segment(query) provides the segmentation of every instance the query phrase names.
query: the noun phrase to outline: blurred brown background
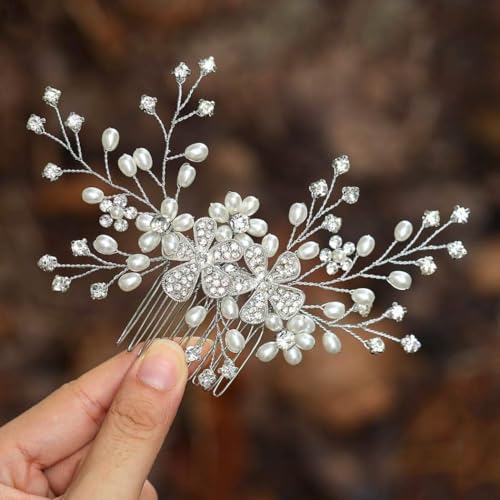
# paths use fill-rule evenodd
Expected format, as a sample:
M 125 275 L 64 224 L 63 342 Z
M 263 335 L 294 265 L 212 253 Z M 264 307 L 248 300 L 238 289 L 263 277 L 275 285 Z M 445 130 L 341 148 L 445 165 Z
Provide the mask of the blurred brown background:
M 500 498 L 500 340 L 499 334 L 500 238 L 498 232 L 500 161 L 500 3 L 483 0 L 338 0 L 218 0 L 20 1 L 0 1 L 0 99 L 2 168 L 0 190 L 0 423 L 10 419 L 62 384 L 117 352 L 114 341 L 145 288 L 128 295 L 115 291 L 105 303 L 90 301 L 87 282 L 74 283 L 68 295 L 50 293 L 50 277 L 36 268 L 37 257 L 47 252 L 69 260 L 69 240 L 99 234 L 94 208 L 82 204 L 79 193 L 89 180 L 69 177 L 51 185 L 39 175 L 47 160 L 62 163 L 68 160 L 49 140 L 26 133 L 25 122 L 31 111 L 52 118 L 40 98 L 47 83 L 63 90 L 62 112 L 77 111 L 86 117 L 82 137 L 86 158 L 97 165 L 101 162 L 100 134 L 106 126 L 116 126 L 121 132 L 120 154 L 146 145 L 158 158 L 163 144 L 154 120 L 137 110 L 141 93 L 159 97 L 159 108 L 166 117 L 174 105 L 175 85 L 170 70 L 180 59 L 195 67 L 199 58 L 214 55 L 219 71 L 206 79 L 197 95 L 217 101 L 215 117 L 194 120 L 178 127 L 173 150 L 200 139 L 211 147 L 211 156 L 203 165 L 185 208 L 199 214 L 229 188 L 261 197 L 261 214 L 270 220 L 274 232 L 284 235 L 288 204 L 308 197 L 307 184 L 327 174 L 332 156 L 349 153 L 353 167 L 346 183 L 361 186 L 361 202 L 341 211 L 347 240 L 371 231 L 379 243 L 390 240 L 395 222 L 403 218 L 418 219 L 425 208 L 448 210 L 458 201 L 473 210 L 469 226 L 454 226 L 444 240 L 464 239 L 470 255 L 462 261 L 439 258 L 439 272 L 430 278 L 416 276 L 412 294 L 403 297 L 387 287 L 376 288 L 382 307 L 397 299 L 410 308 L 403 328 L 420 336 L 424 346 L 418 355 L 408 357 L 395 345 L 376 358 L 344 337 L 344 352 L 334 358 L 316 348 L 299 367 L 285 366 L 281 359 L 268 366 L 253 361 L 225 397 L 217 400 L 191 387 L 151 477 L 163 499 L 250 500 L 298 499 L 387 500 L 448 499 L 489 500 Z

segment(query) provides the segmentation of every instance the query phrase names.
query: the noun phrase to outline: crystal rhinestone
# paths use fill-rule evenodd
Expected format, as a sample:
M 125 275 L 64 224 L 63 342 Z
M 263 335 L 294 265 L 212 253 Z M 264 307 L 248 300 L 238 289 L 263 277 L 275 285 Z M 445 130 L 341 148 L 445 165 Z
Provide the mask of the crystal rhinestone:
M 331 250 L 326 248 L 320 251 L 319 258 L 321 262 L 326 262 L 330 259 L 331 255 Z
M 418 351 L 421 347 L 421 344 L 419 340 L 412 334 L 406 336 L 401 339 L 401 344 L 403 348 L 406 353 L 414 353 Z
M 65 125 L 71 130 L 75 133 L 81 132 L 80 131 L 82 126 L 85 120 L 82 116 L 78 115 L 77 113 L 71 112 L 68 116 L 65 122 Z
M 426 210 L 422 218 L 423 222 L 423 226 L 426 228 L 439 226 L 440 222 L 440 214 L 438 210 Z
M 284 330 L 279 333 L 278 334 L 276 338 L 276 343 L 279 349 L 283 350 L 287 350 L 291 348 L 295 345 L 295 335 L 291 332 L 287 330 Z
M 347 258 L 345 258 L 341 263 L 340 265 L 342 270 L 346 272 L 350 270 L 351 269 L 353 265 L 353 261 L 351 259 Z
M 394 302 L 391 307 L 387 310 L 386 315 L 388 318 L 398 322 L 402 321 L 407 311 L 405 307 L 401 305 L 396 302 Z
M 128 224 L 127 220 L 123 219 L 119 219 L 115 221 L 113 225 L 114 229 L 119 232 L 125 232 L 128 228 Z
M 106 198 L 99 204 L 99 207 L 102 212 L 108 212 L 111 208 L 113 206 L 113 202 L 110 199 Z
M 202 75 L 206 75 L 210 73 L 215 72 L 217 68 L 215 62 L 214 58 L 211 55 L 210 57 L 203 59 L 199 61 L 199 67 L 202 74 Z
M 437 267 L 433 257 L 431 256 L 426 256 L 426 257 L 419 258 L 417 262 L 420 268 L 421 274 L 424 275 L 431 275 L 436 271 Z
M 137 209 L 135 207 L 131 206 L 130 207 L 126 207 L 124 210 L 124 217 L 127 219 L 132 220 L 136 218 L 138 213 Z
M 201 358 L 202 349 L 201 345 L 193 345 L 195 346 L 190 346 L 185 349 L 185 359 L 187 363 L 191 363 L 197 361 Z
M 327 180 L 321 179 L 319 180 L 314 182 L 309 185 L 309 188 L 312 198 L 316 198 L 315 199 L 323 197 L 328 193 L 328 185 L 326 181 Z
M 44 168 L 42 173 L 42 177 L 47 179 L 52 182 L 56 181 L 58 179 L 62 176 L 63 172 L 63 170 L 58 166 L 54 164 L 49 162 Z
M 113 198 L 112 203 L 122 208 L 125 208 L 127 205 L 127 196 L 124 194 L 120 194 L 113 196 Z
M 334 235 L 330 237 L 329 241 L 329 245 L 331 249 L 335 250 L 341 247 L 342 245 L 343 240 L 342 239 L 339 235 Z
M 245 233 L 249 228 L 249 217 L 243 214 L 238 213 L 233 215 L 230 219 L 229 224 L 234 234 L 238 234 Z
M 51 106 L 56 107 L 59 101 L 61 95 L 61 91 L 52 87 L 48 86 L 45 89 L 43 97 L 43 101 L 47 104 Z
M 328 263 L 326 267 L 326 271 L 328 275 L 333 275 L 338 272 L 339 268 L 339 266 L 337 263 L 331 262 L 329 263 Z
M 467 251 L 462 242 L 460 241 L 455 241 L 447 244 L 447 249 L 450 256 L 454 259 L 460 259 L 467 255 Z
M 142 95 L 140 101 L 140 110 L 141 110 L 146 113 L 151 115 L 155 114 L 155 109 L 157 101 L 157 98 L 155 97 L 150 96 L 146 95 Z
M 335 172 L 337 175 L 341 175 L 349 171 L 350 166 L 349 159 L 346 155 L 342 155 L 342 156 L 335 158 L 332 163 L 332 167 L 333 167 Z
M 321 227 L 326 230 L 330 232 L 335 233 L 339 231 L 342 223 L 342 219 L 331 214 L 328 214 L 322 222 Z
M 76 256 L 86 256 L 90 255 L 90 250 L 88 246 L 87 240 L 85 238 L 83 239 L 77 240 L 73 240 L 71 243 L 71 250 L 73 255 Z
M 108 214 L 103 214 L 99 219 L 99 223 L 102 227 L 107 228 L 111 227 L 113 224 L 113 218 Z
M 92 299 L 95 300 L 101 300 L 106 298 L 108 293 L 108 287 L 106 283 L 102 282 L 97 282 L 90 285 L 90 294 Z
M 238 368 L 231 359 L 225 359 L 225 360 L 221 368 L 219 368 L 218 372 L 225 378 L 231 380 L 235 378 L 238 373 Z
M 356 247 L 353 242 L 346 242 L 343 247 L 343 252 L 344 250 L 345 255 L 352 255 L 355 251 Z
M 468 222 L 469 215 L 470 213 L 470 209 L 460 206 L 456 205 L 454 208 L 450 218 L 452 222 L 456 223 L 463 224 Z
M 158 233 L 165 233 L 169 230 L 170 226 L 170 223 L 168 219 L 161 215 L 155 215 L 151 221 L 150 226 L 151 230 Z
M 38 262 L 38 267 L 42 270 L 48 272 L 52 272 L 58 265 L 58 261 L 56 257 L 51 255 L 46 254 L 41 257 Z
M 345 203 L 350 204 L 354 204 L 358 201 L 359 197 L 359 191 L 360 193 L 359 187 L 353 186 L 347 186 L 342 188 L 342 198 Z
M 172 73 L 173 73 L 176 79 L 176 80 L 179 84 L 183 84 L 186 80 L 188 76 L 190 76 L 191 72 L 190 68 L 184 62 L 180 62 L 174 69 Z
M 357 303 L 353 305 L 353 311 L 356 312 L 363 317 L 367 317 L 369 314 L 371 310 L 371 305 Z
M 198 107 L 196 112 L 198 116 L 202 117 L 209 116 L 213 116 L 214 113 L 215 103 L 214 101 L 209 101 L 204 99 L 200 99 L 198 103 Z
M 383 340 L 379 337 L 375 337 L 365 341 L 365 344 L 369 351 L 373 354 L 379 354 L 384 352 L 385 350 L 385 344 Z
M 218 378 L 212 369 L 206 368 L 208 369 L 205 369 L 200 373 L 198 377 L 198 381 L 201 386 L 204 390 L 210 390 L 210 389 Z
M 66 292 L 69 288 L 71 283 L 71 279 L 68 277 L 64 276 L 56 275 L 53 280 L 52 283 L 52 290 L 58 292 Z
M 44 133 L 44 124 L 46 121 L 46 119 L 34 114 L 32 114 L 29 118 L 27 122 L 26 128 L 31 131 L 39 135 Z

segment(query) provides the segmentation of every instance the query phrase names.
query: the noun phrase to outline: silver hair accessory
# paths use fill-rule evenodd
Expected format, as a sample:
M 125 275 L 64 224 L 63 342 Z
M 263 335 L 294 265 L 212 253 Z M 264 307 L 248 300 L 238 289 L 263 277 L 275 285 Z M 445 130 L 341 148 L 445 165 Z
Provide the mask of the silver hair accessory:
M 207 145 L 198 142 L 187 146 L 183 152 L 173 153 L 169 146 L 176 125 L 195 116 L 210 117 L 214 112 L 214 101 L 203 99 L 187 110 L 195 91 L 205 76 L 217 71 L 213 56 L 199 61 L 198 77 L 185 94 L 185 87 L 192 70 L 182 62 L 173 71 L 178 91 L 176 108 L 167 127 L 157 112 L 157 98 L 143 95 L 138 107 L 158 122 L 165 142 L 164 154 L 159 165 L 155 165 L 149 151 L 141 146 L 131 154 L 122 154 L 117 161 L 117 169 L 110 165 L 110 155 L 119 145 L 119 132 L 111 127 L 102 133 L 104 167 L 101 171 L 89 165 L 83 156 L 79 137 L 85 118 L 72 111 L 64 122 L 58 106 L 62 91 L 47 86 L 42 100 L 54 110 L 60 129 L 60 137 L 45 130 L 45 118 L 32 114 L 27 121 L 27 130 L 49 137 L 68 152 L 77 166 L 69 169 L 48 162 L 41 175 L 52 182 L 67 174 L 84 174 L 98 179 L 107 190 L 88 186 L 82 192 L 83 201 L 100 209 L 99 224 L 110 232 L 124 232 L 134 223 L 139 232 L 138 247 L 130 252 L 122 250 L 113 236 L 101 233 L 90 245 L 85 238 L 71 241 L 73 256 L 84 258 L 85 263 L 61 264 L 53 255 L 43 255 L 37 264 L 44 271 L 58 271 L 52 282 L 53 291 L 66 292 L 74 281 L 101 271 L 111 271 L 111 280 L 91 283 L 90 290 L 91 299 L 104 300 L 113 284 L 128 293 L 140 286 L 145 274 L 154 273 L 158 275 L 118 340 L 119 345 L 127 339 L 129 351 L 142 342 L 141 352 L 157 337 L 176 339 L 184 349 L 187 363 L 198 363 L 190 379 L 217 397 L 227 389 L 253 354 L 262 362 L 272 361 L 280 352 L 290 365 L 300 364 L 304 352 L 314 348 L 318 335 L 324 349 L 333 355 L 342 349 L 338 333 L 351 335 L 372 354 L 384 353 L 387 341 L 398 343 L 406 353 L 415 353 L 422 345 L 412 333 L 399 338 L 380 330 L 380 323 L 386 319 L 401 322 L 407 309 L 396 301 L 380 314 L 371 314 L 376 294 L 368 287 L 352 287 L 351 283 L 363 279 L 384 281 L 397 290 L 408 290 L 413 282 L 408 270 L 415 267 L 424 275 L 433 274 L 438 269 L 431 252 L 446 250 L 453 259 L 461 259 L 468 253 L 461 241 L 435 244 L 434 239 L 450 225 L 468 222 L 469 209 L 457 205 L 443 224 L 438 210 L 426 210 L 417 229 L 407 220 L 398 221 L 394 229 L 394 239 L 378 258 L 369 259 L 376 245 L 372 235 L 362 235 L 357 242 L 344 241 L 339 234 L 343 221 L 334 211 L 342 203 L 353 204 L 358 201 L 359 187 L 345 185 L 336 201 L 333 195 L 337 182 L 350 168 L 348 156 L 341 156 L 333 160 L 328 177 L 309 184 L 311 203 L 293 202 L 287 215 L 292 228 L 286 247 L 269 231 L 266 221 L 255 216 L 260 202 L 255 196 L 242 197 L 236 192 L 228 192 L 223 202 L 210 203 L 207 214 L 197 218 L 179 209 L 180 194 L 195 181 L 196 169 L 192 164 L 204 161 L 208 155 Z M 319 304 L 307 303 L 307 292 L 312 286 L 332 293 L 332 300 Z M 161 205 L 157 205 L 143 187 L 143 178 L 148 178 L 161 194 Z M 181 163 L 173 186 L 167 183 L 168 166 L 175 161 Z M 324 248 L 311 238 L 322 233 L 329 234 L 328 246 Z M 122 186 L 124 178 L 131 178 L 133 189 Z M 379 268 L 392 268 L 388 274 Z

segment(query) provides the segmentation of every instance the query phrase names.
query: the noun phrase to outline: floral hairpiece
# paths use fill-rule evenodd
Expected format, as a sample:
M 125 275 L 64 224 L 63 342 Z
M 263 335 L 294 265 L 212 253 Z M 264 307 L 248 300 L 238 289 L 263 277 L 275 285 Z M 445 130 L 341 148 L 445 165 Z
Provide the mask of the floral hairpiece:
M 176 109 L 167 127 L 157 112 L 157 97 L 142 95 L 139 108 L 158 121 L 166 145 L 160 165 L 154 165 L 149 150 L 139 147 L 132 154 L 124 153 L 117 160 L 118 170 L 110 165 L 110 155 L 119 145 L 119 132 L 111 127 L 101 134 L 105 165 L 100 171 L 90 166 L 83 157 L 80 139 L 84 118 L 73 111 L 63 123 L 58 105 L 62 91 L 47 86 L 43 99 L 55 112 L 60 129 L 60 138 L 46 131 L 44 118 L 32 114 L 27 121 L 27 130 L 49 137 L 69 152 L 77 168 L 64 168 L 48 162 L 41 175 L 52 182 L 67 174 L 87 174 L 97 179 L 103 187 L 87 187 L 82 192 L 83 202 L 99 207 L 99 225 L 111 232 L 125 232 L 133 221 L 140 234 L 137 248 L 130 252 L 122 250 L 113 236 L 101 233 L 90 245 L 85 238 L 71 241 L 73 256 L 85 258 L 85 263 L 61 264 L 53 255 L 45 255 L 37 262 L 42 271 L 62 271 L 53 278 L 52 290 L 65 293 L 74 281 L 101 271 L 111 271 L 111 280 L 93 282 L 89 287 L 92 299 L 103 300 L 114 283 L 126 293 L 139 287 L 146 274 L 155 272 L 158 276 L 119 338 L 118 344 L 129 338 L 128 350 L 143 342 L 141 352 L 157 337 L 175 338 L 184 348 L 187 363 L 199 362 L 191 377 L 194 383 L 218 396 L 226 390 L 253 354 L 263 362 L 271 362 L 281 351 L 288 364 L 295 365 L 301 362 L 304 352 L 314 348 L 318 332 L 326 352 L 337 353 L 342 349 L 338 332 L 353 336 L 372 354 L 382 353 L 388 340 L 399 343 L 406 353 L 415 353 L 422 345 L 412 333 L 399 338 L 380 330 L 379 323 L 386 319 L 402 321 L 407 308 L 395 302 L 380 315 L 371 315 L 376 294 L 368 287 L 351 288 L 348 283 L 361 278 L 384 281 L 398 290 L 408 290 L 413 279 L 406 270 L 416 266 L 424 276 L 433 274 L 437 267 L 431 252 L 445 249 L 454 260 L 468 254 L 461 241 L 434 245 L 433 240 L 450 225 L 468 222 L 469 209 L 457 205 L 444 225 L 437 210 L 425 211 L 418 229 L 404 219 L 395 225 L 393 242 L 374 260 L 367 260 L 376 246 L 372 235 L 362 235 L 357 242 L 344 241 L 339 234 L 343 220 L 334 213 L 340 203 L 353 204 L 358 201 L 359 187 L 344 186 L 338 199 L 334 201 L 332 195 L 338 179 L 349 171 L 350 163 L 346 155 L 333 160 L 328 178 L 310 183 L 310 204 L 298 202 L 291 205 L 288 215 L 291 231 L 286 247 L 270 232 L 264 219 L 254 217 L 260 206 L 256 196 L 241 197 L 237 192 L 228 192 L 223 202 L 210 203 L 207 214 L 198 218 L 179 210 L 180 194 L 195 181 L 196 170 L 192 163 L 204 162 L 208 155 L 207 145 L 198 142 L 187 146 L 183 152 L 173 153 L 170 148 L 172 135 L 176 125 L 194 116 L 209 117 L 214 114 L 214 101 L 200 99 L 194 109 L 186 110 L 203 78 L 217 70 L 213 56 L 199 61 L 199 74 L 185 95 L 185 84 L 192 70 L 183 62 L 173 70 L 178 90 Z M 322 304 L 307 304 L 307 292 L 312 286 L 333 293 L 333 299 Z M 174 187 L 167 183 L 168 165 L 176 160 L 181 162 Z M 157 206 L 143 186 L 145 177 L 160 192 L 161 204 Z M 330 235 L 327 248 L 310 238 L 322 232 Z M 395 267 L 389 274 L 380 273 L 379 268 L 388 265 Z M 125 177 L 132 180 L 132 188 L 122 186 Z M 76 270 L 76 274 L 65 275 L 69 270 Z

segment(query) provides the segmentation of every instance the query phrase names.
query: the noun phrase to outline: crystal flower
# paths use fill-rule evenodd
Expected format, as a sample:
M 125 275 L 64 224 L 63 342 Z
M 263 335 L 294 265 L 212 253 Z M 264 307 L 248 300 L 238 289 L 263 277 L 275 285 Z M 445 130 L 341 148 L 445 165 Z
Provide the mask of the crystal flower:
M 332 163 L 332 166 L 336 175 L 340 175 L 344 174 L 348 172 L 350 168 L 350 164 L 349 159 L 346 155 L 342 155 L 342 156 L 335 158 Z
M 439 226 L 440 222 L 440 214 L 438 210 L 426 210 L 422 218 L 424 227 L 426 228 Z
M 467 223 L 469 218 L 470 213 L 470 209 L 458 205 L 454 207 L 454 208 L 450 218 L 452 222 L 462 224 Z
M 356 248 L 352 242 L 346 242 L 342 247 L 342 238 L 338 235 L 333 235 L 329 241 L 329 248 L 322 249 L 320 253 L 320 261 L 326 264 L 326 270 L 327 274 L 332 275 L 336 274 L 339 270 L 346 271 L 350 270 L 353 264 L 353 260 L 349 257 L 354 254 Z
M 237 375 L 239 371 L 238 367 L 235 364 L 231 359 L 227 358 L 226 358 L 221 368 L 219 368 L 218 372 L 225 378 L 230 380 L 234 379 Z
M 431 275 L 437 270 L 437 266 L 432 256 L 427 256 L 421 258 L 417 261 L 422 275 Z
M 83 116 L 78 115 L 77 113 L 71 112 L 68 116 L 65 122 L 65 125 L 76 134 L 79 133 L 85 120 Z
M 140 110 L 141 110 L 147 114 L 154 115 L 156 111 L 155 108 L 156 108 L 157 98 L 155 97 L 150 96 L 146 95 L 142 95 L 140 101 Z
M 198 116 L 203 117 L 207 116 L 211 117 L 214 113 L 215 103 L 214 101 L 209 101 L 204 99 L 200 99 L 198 103 L 197 114 Z
M 401 305 L 396 302 L 394 302 L 391 307 L 391 308 L 388 309 L 386 313 L 386 317 L 398 322 L 402 321 L 407 311 L 405 307 Z
M 180 62 L 174 69 L 172 73 L 173 73 L 176 79 L 176 81 L 180 84 L 184 84 L 188 76 L 189 77 L 191 73 L 190 69 L 184 62 Z
M 199 67 L 202 75 L 207 75 L 207 74 L 215 72 L 217 68 L 215 62 L 214 58 L 211 56 L 210 57 L 203 59 L 199 61 Z
M 212 369 L 208 368 L 202 371 L 198 376 L 198 381 L 201 387 L 205 390 L 210 390 L 215 383 L 217 379 L 217 377 L 215 373 Z
M 138 213 L 137 209 L 132 206 L 128 206 L 128 201 L 126 196 L 122 194 L 119 194 L 112 197 L 105 198 L 100 204 L 100 210 L 105 213 L 99 218 L 99 222 L 102 227 L 108 228 L 112 226 L 117 232 L 123 232 L 127 230 L 129 225 L 127 220 L 133 220 L 137 217 Z
M 58 179 L 63 175 L 63 171 L 60 167 L 53 163 L 48 162 L 50 163 L 47 163 L 42 172 L 42 177 L 47 179 L 52 182 L 56 181 Z
M 92 299 L 95 300 L 102 300 L 106 298 L 108 294 L 108 287 L 106 283 L 102 282 L 95 282 L 97 283 L 93 283 L 90 287 L 90 294 Z
M 325 179 L 321 179 L 319 180 L 314 182 L 310 184 L 309 188 L 311 195 L 311 197 L 317 199 L 317 198 L 321 198 L 326 196 L 328 192 L 328 185 Z
M 350 204 L 354 204 L 358 201 L 360 192 L 359 187 L 353 186 L 347 186 L 342 188 L 342 198 L 345 203 Z
M 46 121 L 46 119 L 34 114 L 31 114 L 27 122 L 26 128 L 31 131 L 38 135 L 40 135 L 44 133 L 44 125 Z
M 385 350 L 385 344 L 384 340 L 379 337 L 375 337 L 365 341 L 365 345 L 371 354 L 380 354 L 384 352 Z
M 401 339 L 401 344 L 403 348 L 406 353 L 415 353 L 421 348 L 421 344 L 419 340 L 412 334 L 406 336 Z
M 88 246 L 88 244 L 87 239 L 83 238 L 84 239 L 74 240 L 71 243 L 71 250 L 73 255 L 76 256 L 89 256 L 91 252 Z
M 45 89 L 43 97 L 43 101 L 47 104 L 53 107 L 57 107 L 61 94 L 62 94 L 60 90 L 54 88 L 49 86 L 48 85 Z
M 447 248 L 449 255 L 454 259 L 460 259 L 467 255 L 467 251 L 462 242 L 460 241 L 456 241 L 448 243 Z
M 329 214 L 324 219 L 322 223 L 321 227 L 332 233 L 335 233 L 339 231 L 341 227 L 342 223 L 342 219 L 339 217 Z

